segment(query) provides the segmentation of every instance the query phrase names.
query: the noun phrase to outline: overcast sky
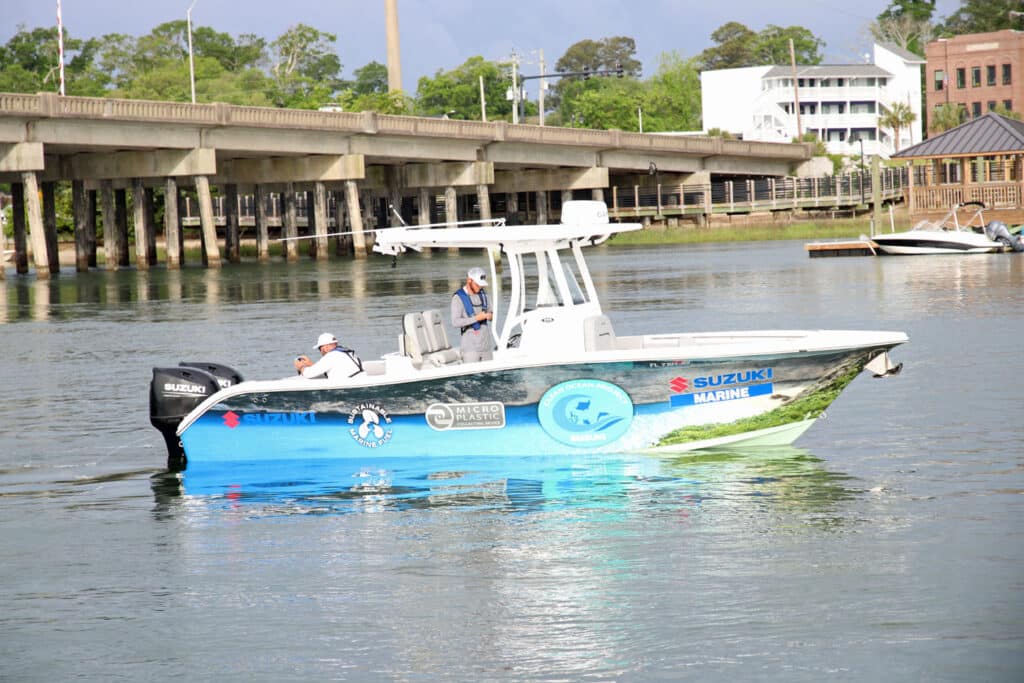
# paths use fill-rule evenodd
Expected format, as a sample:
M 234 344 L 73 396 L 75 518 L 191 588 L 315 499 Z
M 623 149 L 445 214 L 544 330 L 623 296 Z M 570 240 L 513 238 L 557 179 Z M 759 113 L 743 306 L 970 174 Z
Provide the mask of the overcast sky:
M 622 35 L 634 38 L 646 77 L 656 70 L 660 53 L 675 51 L 684 57 L 694 56 L 710 45 L 710 34 L 727 21 L 737 21 L 758 32 L 769 24 L 805 26 L 826 42 L 823 53 L 828 64 L 861 61 L 872 45 L 865 26 L 889 5 L 889 0 L 774 0 L 732 0 L 726 3 L 689 0 L 519 0 L 498 3 L 490 0 L 398 0 L 404 90 L 414 95 L 419 77 L 454 68 L 476 54 L 495 61 L 515 51 L 525 55 L 542 48 L 548 68 L 576 41 Z M 353 70 L 373 61 L 386 63 L 383 0 L 195 0 L 192 23 L 232 34 L 253 33 L 272 39 L 301 22 L 338 36 L 337 49 L 347 79 Z M 72 37 L 85 38 L 116 32 L 139 36 L 166 21 L 185 18 L 191 0 L 62 0 L 64 25 Z M 0 0 L 0 44 L 7 42 L 21 24 L 29 28 L 56 24 L 56 0 Z M 936 17 L 945 17 L 961 5 L 958 0 L 938 0 Z M 538 74 L 538 65 L 525 64 L 523 73 Z

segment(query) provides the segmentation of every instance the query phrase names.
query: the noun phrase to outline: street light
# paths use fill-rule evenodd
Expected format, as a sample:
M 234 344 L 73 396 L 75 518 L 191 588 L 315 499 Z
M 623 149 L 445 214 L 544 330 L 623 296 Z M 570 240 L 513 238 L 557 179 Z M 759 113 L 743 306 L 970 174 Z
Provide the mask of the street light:
M 191 14 L 195 5 L 198 0 L 193 0 L 187 11 L 187 27 L 188 39 L 189 61 L 190 75 L 191 97 L 191 101 L 194 105 L 196 102 L 194 64 L 192 38 L 192 29 Z

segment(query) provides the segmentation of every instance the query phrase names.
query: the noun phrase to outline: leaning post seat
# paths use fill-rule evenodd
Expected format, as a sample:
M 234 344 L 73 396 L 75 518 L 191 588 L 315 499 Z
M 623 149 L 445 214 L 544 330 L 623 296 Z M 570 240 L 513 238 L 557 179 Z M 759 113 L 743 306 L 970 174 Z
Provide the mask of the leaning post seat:
M 444 320 L 439 310 L 432 309 L 423 311 L 422 317 L 429 349 L 425 358 L 435 366 L 439 366 L 461 362 L 461 352 L 451 347 L 445 328 Z

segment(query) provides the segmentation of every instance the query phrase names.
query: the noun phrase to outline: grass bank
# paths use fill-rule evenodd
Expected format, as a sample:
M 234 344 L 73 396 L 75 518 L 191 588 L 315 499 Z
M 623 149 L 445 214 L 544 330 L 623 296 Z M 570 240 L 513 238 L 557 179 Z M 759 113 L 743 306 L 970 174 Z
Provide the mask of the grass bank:
M 759 225 L 753 224 L 703 227 L 685 226 L 663 228 L 659 227 L 650 227 L 640 231 L 616 234 L 608 242 L 614 245 L 643 245 L 660 244 L 788 240 L 818 240 L 855 239 L 870 232 L 870 217 L 864 218 L 791 222 Z M 897 229 L 901 229 L 897 220 Z

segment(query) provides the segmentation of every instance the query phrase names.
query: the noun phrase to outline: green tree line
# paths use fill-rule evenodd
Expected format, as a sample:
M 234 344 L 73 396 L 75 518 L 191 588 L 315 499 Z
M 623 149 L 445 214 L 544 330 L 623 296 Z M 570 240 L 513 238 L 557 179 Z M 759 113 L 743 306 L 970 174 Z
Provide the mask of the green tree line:
M 352 70 L 352 78 L 343 77 L 336 35 L 299 23 L 271 40 L 252 34 L 233 35 L 200 25 L 192 33 L 196 101 L 311 109 L 332 105 L 347 111 L 376 111 L 481 120 L 480 84 L 483 80 L 487 120 L 511 120 L 512 104 L 505 96 L 511 84 L 510 65 L 473 56 L 457 67 L 420 78 L 414 93 L 388 93 L 386 67 L 375 61 Z M 634 131 L 642 125 L 645 132 L 692 130 L 701 128 L 700 71 L 789 62 L 791 40 L 798 64 L 820 64 L 825 43 L 805 27 L 770 25 L 758 31 L 732 20 L 711 33 L 711 46 L 692 57 L 670 50 L 659 55 L 657 68 L 645 79 L 632 37 L 618 36 L 577 41 L 557 60 L 547 93 L 546 118 L 549 124 Z M 143 37 L 114 33 L 92 38 L 77 38 L 64 31 L 66 94 L 70 95 L 177 101 L 191 101 L 187 24 L 181 20 L 162 23 Z M 893 0 L 869 27 L 877 39 L 891 41 L 922 55 L 924 43 L 943 35 L 1024 27 L 1024 22 L 1008 14 L 1019 7 L 1019 0 L 966 0 L 946 19 L 934 22 L 935 0 Z M 21 28 L 0 50 L 0 92 L 36 92 L 57 90 L 57 36 L 55 27 Z M 560 76 L 567 73 L 618 71 L 622 77 Z M 535 94 L 525 106 L 527 121 L 538 114 Z

